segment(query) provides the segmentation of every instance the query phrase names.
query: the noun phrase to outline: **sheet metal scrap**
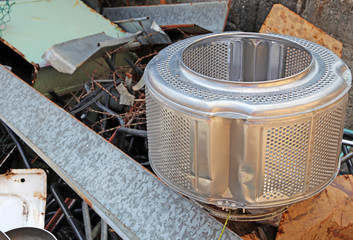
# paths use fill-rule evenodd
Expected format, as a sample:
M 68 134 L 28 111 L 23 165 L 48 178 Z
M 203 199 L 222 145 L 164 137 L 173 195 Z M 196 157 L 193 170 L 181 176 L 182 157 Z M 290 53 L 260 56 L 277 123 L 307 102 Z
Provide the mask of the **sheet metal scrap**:
M 179 194 L 169 188 L 150 173 L 111 144 L 89 129 L 66 112 L 41 95 L 37 91 L 2 67 L 0 67 L 0 79 L 2 83 L 0 90 L 0 118 L 17 134 L 55 171 L 124 239 L 169 239 L 173 238 L 188 239 L 215 239 L 220 235 L 223 225 L 217 221 Z M 223 239 L 241 239 L 238 235 L 226 229 L 223 235 Z
M 156 22 L 147 17 L 142 17 L 144 18 L 130 19 L 126 20 L 114 21 L 119 27 L 128 32 L 134 34 L 140 31 L 143 33 L 141 37 L 138 37 L 137 40 L 143 45 L 148 45 L 152 46 L 158 44 L 170 44 L 171 42 L 170 38 L 168 36 L 160 27 Z
M 19 227 L 33 227 L 44 228 L 44 221 L 47 191 L 47 176 L 45 171 L 41 169 L 14 169 L 0 176 L 0 222 L 0 230 L 4 232 Z
M 119 39 L 113 38 L 109 36 L 104 33 L 96 34 L 82 38 L 72 40 L 62 43 L 56 44 L 51 47 L 47 49 L 42 57 L 44 59 L 53 67 L 58 71 L 64 73 L 73 74 L 75 70 L 87 61 L 95 57 L 100 56 L 106 52 L 131 41 L 135 40 L 136 35 L 127 36 Z M 135 32 L 138 34 L 140 32 Z
M 212 32 L 199 26 L 195 24 L 187 24 L 183 25 L 174 25 L 176 26 L 171 25 L 164 28 L 168 29 L 166 30 L 170 30 L 174 27 L 181 30 L 186 34 L 194 35 L 198 35 L 212 33 Z
M 0 39 L 0 52 L 7 50 L 6 54 L 0 55 L 0 64 L 6 64 L 12 67 L 12 71 L 32 85 L 42 93 L 48 95 L 47 91 L 54 90 L 60 95 L 66 94 L 79 88 L 86 80 L 87 72 L 93 71 L 97 69 L 97 65 L 92 61 L 81 66 L 82 71 L 76 71 L 74 75 L 63 74 L 50 67 L 50 66 L 42 57 L 43 53 L 53 45 L 89 36 L 103 32 L 107 35 L 113 38 L 123 38 L 126 34 L 124 31 L 80 1 L 72 0 L 38 0 L 34 1 L 30 0 L 18 0 L 14 1 L 9 1 L 9 4 L 16 2 L 11 8 L 11 21 L 7 23 L 7 28 L 2 31 L 2 36 Z M 0 7 L 3 7 L 6 1 L 0 1 Z M 7 64 L 8 59 L 12 59 L 11 64 Z M 100 73 L 104 70 L 98 69 L 97 72 Z
M 194 3 L 172 4 L 158 5 L 142 6 L 128 7 L 106 8 L 103 9 L 103 15 L 113 21 L 144 17 L 149 17 L 154 20 L 155 20 L 158 25 L 163 26 L 171 25 L 176 26 L 176 25 L 195 24 L 201 27 L 216 33 L 223 32 L 228 15 L 229 7 L 229 1 L 215 1 L 213 2 L 198 2 Z
M 12 7 L 11 16 L 11 21 L 7 23 L 7 28 L 3 33 L 2 38 L 23 54 L 28 61 L 37 64 L 45 64 L 42 58 L 42 54 L 50 47 L 55 44 L 68 41 L 75 39 L 84 37 L 103 32 L 109 36 L 116 38 L 125 36 L 125 33 L 112 24 L 97 13 L 93 11 L 80 1 L 70 0 L 50 0 L 52 1 L 42 0 L 35 1 L 29 0 L 16 0 L 9 3 L 16 2 Z M 3 4 L 0 1 L 0 6 Z
M 259 32 L 262 33 L 276 33 L 294 36 L 309 40 L 319 44 L 329 49 L 334 52 L 337 56 L 341 57 L 342 53 L 343 44 L 329 35 L 319 28 L 315 26 L 298 15 L 292 11 L 280 4 L 274 4 L 269 14 L 261 28 Z

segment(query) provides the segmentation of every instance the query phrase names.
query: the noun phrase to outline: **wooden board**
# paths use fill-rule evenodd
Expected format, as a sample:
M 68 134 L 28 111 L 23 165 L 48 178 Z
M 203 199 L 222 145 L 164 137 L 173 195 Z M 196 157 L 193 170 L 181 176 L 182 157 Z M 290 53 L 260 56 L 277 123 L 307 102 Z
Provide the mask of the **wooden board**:
M 353 239 L 353 176 L 350 175 L 337 176 L 333 183 L 320 193 L 304 201 L 294 204 L 283 214 L 277 235 L 276 240 L 287 240 L 310 239 L 330 240 L 347 239 Z
M 342 57 L 342 52 L 343 44 L 339 41 L 329 35 L 319 28 L 315 26 L 298 15 L 292 11 L 280 4 L 274 4 L 270 12 L 262 26 L 259 32 L 262 33 L 276 33 L 293 36 L 301 38 L 312 41 L 325 47 L 329 49 L 334 52 L 337 56 Z

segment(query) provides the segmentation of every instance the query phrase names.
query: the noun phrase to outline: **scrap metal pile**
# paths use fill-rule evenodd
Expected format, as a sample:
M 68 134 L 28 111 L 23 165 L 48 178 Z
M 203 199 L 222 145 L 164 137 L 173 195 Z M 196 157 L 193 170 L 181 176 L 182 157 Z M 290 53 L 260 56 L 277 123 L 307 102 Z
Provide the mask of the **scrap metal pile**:
M 144 82 L 141 78 L 145 67 L 148 62 L 153 56 L 157 55 L 162 46 L 154 47 L 144 46 L 133 53 L 130 50 L 131 58 L 124 58 L 125 65 L 116 66 L 114 62 L 115 55 L 123 46 L 112 51 L 104 53 L 104 57 L 107 69 L 108 78 L 103 80 L 104 76 L 91 75 L 89 80 L 85 83 L 83 88 L 74 93 L 69 94 L 71 97 L 66 102 L 58 96 L 53 99 L 62 104 L 64 109 L 91 128 L 108 141 L 116 146 L 142 165 L 149 168 L 147 140 L 146 111 Z M 190 36 L 178 28 L 170 28 L 170 30 L 175 30 L 181 34 L 182 39 Z M 144 39 L 149 39 L 161 32 L 155 32 L 145 36 Z M 141 39 L 129 42 L 130 46 L 134 42 L 139 42 Z
M 149 164 L 148 153 L 146 119 L 145 90 L 141 78 L 148 61 L 157 54 L 161 46 L 153 47 L 145 46 L 131 53 L 130 58 L 125 58 L 125 65 L 116 66 L 113 59 L 122 47 L 104 53 L 105 62 L 101 65 L 107 70 L 99 75 L 88 76 L 86 82 L 81 89 L 64 96 L 58 96 L 55 91 L 51 92 L 52 100 L 108 141 L 116 146 L 142 165 L 152 171 Z M 10 141 L 10 135 L 6 134 L 6 130 L 11 134 L 10 130 L 5 125 L 0 129 L 2 133 L 2 159 L 5 164 L 3 169 L 13 168 L 18 162 L 6 167 L 11 161 L 7 159 L 16 146 L 21 154 L 24 164 L 28 168 L 44 168 L 48 173 L 48 181 L 49 189 L 45 212 L 45 229 L 54 234 L 57 239 L 113 239 L 121 239 L 86 203 L 28 148 L 23 147 L 20 140 L 13 136 L 17 145 Z M 274 238 L 277 231 L 276 222 L 279 218 L 272 221 L 257 223 L 229 223 L 229 227 L 241 235 L 258 232 L 254 235 L 265 236 L 269 239 Z M 353 144 L 353 135 L 351 131 L 345 129 L 342 150 L 343 163 L 340 174 L 353 173 L 350 148 Z M 173 28 L 172 34 L 179 32 L 179 40 L 191 37 L 179 28 Z M 16 154 L 10 158 L 15 158 Z
M 90 69 L 90 73 L 87 73 L 85 83 L 77 90 L 65 94 L 61 94 L 54 90 L 48 90 L 45 94 L 53 101 L 105 139 L 120 149 L 143 166 L 152 171 L 148 158 L 145 94 L 144 83 L 141 79 L 144 69 L 149 61 L 163 48 L 171 43 L 169 36 L 161 29 L 148 32 L 146 28 L 140 38 L 133 37 L 134 40 L 127 41 L 114 48 L 105 49 L 99 52 L 98 58 L 91 60 L 102 69 Z M 25 144 L 21 140 L 6 124 L 2 123 L 0 127 L 1 141 L 1 150 L 0 169 L 4 176 L 10 176 L 18 174 L 14 169 L 23 168 L 29 171 L 33 169 L 45 169 L 47 176 L 46 182 L 42 183 L 41 187 L 48 185 L 48 192 L 45 198 L 46 204 L 40 216 L 31 216 L 39 222 L 44 213 L 44 228 L 58 239 L 121 239 L 119 235 L 106 224 L 95 211 L 64 182 L 46 163 Z M 178 27 L 170 27 L 165 30 L 175 42 L 194 35 L 188 34 Z M 135 25 L 153 23 L 147 18 L 119 22 L 119 24 L 128 28 Z M 7 225 L 0 219 L 0 226 Z M 12 227 L 8 225 L 8 228 L 4 227 L 4 231 Z M 85 43 L 80 38 L 78 42 Z M 10 236 L 11 232 L 5 232 Z M 204 29 L 200 33 L 205 33 Z
M 9 5 L 14 6 L 11 21 L 7 20 L 9 28 L 5 29 L 5 25 L 1 24 L 3 33 L 0 43 L 1 52 L 0 63 L 27 83 L 57 104 L 108 141 L 119 148 L 147 169 L 151 170 L 148 159 L 144 81 L 140 81 L 146 64 L 163 48 L 171 43 L 197 34 L 208 33 L 209 31 L 194 25 L 164 27 L 165 32 L 154 21 L 147 17 L 126 20 L 116 19 L 115 25 L 102 17 L 79 1 L 64 0 L 47 2 L 43 1 L 14 3 L 9 0 L 0 4 L 2 11 L 9 10 Z M 19 209 L 15 199 L 9 199 L 12 186 L 21 186 L 20 190 L 24 188 L 32 189 L 35 193 L 22 191 L 18 193 L 21 199 L 34 195 L 33 202 L 25 201 L 26 209 L 30 209 L 14 215 L 11 222 L 6 218 L 0 218 L 0 231 L 10 236 L 13 228 L 21 227 L 16 232 L 21 234 L 29 231 L 33 233 L 44 234 L 60 239 L 122 239 L 94 210 L 89 200 L 78 195 L 58 176 L 56 172 L 14 133 L 3 121 L 0 127 L 0 141 L 1 147 L 0 172 L 4 181 L 0 198 L 0 212 L 5 214 L 8 204 L 14 205 L 12 209 Z M 60 33 L 61 29 L 57 29 L 52 36 L 32 39 L 36 31 L 44 32 L 46 27 L 59 21 L 65 34 Z M 31 25 L 33 18 L 24 14 L 29 8 L 38 9 L 47 8 L 39 13 L 35 24 Z M 15 37 L 18 32 L 27 35 L 26 43 Z M 38 171 L 43 178 L 41 183 L 31 181 L 34 176 L 39 176 Z M 68 20 L 65 14 L 69 9 L 74 11 Z M 29 226 L 47 230 L 24 229 Z M 227 11 L 223 11 L 223 23 L 226 18 Z M 81 25 L 74 25 L 77 16 Z M 215 3 L 226 9 L 227 4 Z M 64 18 L 59 20 L 52 15 L 57 15 Z M 22 29 L 24 22 L 29 24 Z M 33 43 L 28 49 L 28 42 Z M 50 14 L 53 10 L 57 14 Z
M 110 8 L 103 9 L 103 15 L 109 18 L 117 29 L 123 29 L 120 33 L 125 35 L 119 38 L 113 38 L 103 33 L 80 37 L 59 43 L 50 43 L 43 56 L 47 63 L 41 65 L 33 59 L 27 59 L 30 71 L 18 71 L 22 66 L 13 66 L 8 62 L 0 60 L 0 65 L 5 65 L 28 83 L 107 141 L 121 150 L 145 168 L 153 173 L 149 160 L 148 151 L 146 113 L 146 95 L 144 82 L 142 76 L 149 61 L 168 45 L 193 36 L 223 30 L 228 13 L 228 3 L 223 3 L 199 3 L 199 8 L 205 10 L 227 7 L 224 15 L 213 20 L 217 23 L 214 28 L 211 22 L 202 27 L 202 20 L 199 24 L 197 19 L 192 20 L 199 25 L 182 22 L 176 26 L 174 22 L 162 27 L 151 18 L 130 16 L 136 12 L 130 9 Z M 33 221 L 44 222 L 36 225 L 46 230 L 57 239 L 92 239 L 111 240 L 122 239 L 93 209 L 88 200 L 81 197 L 52 169 L 1 120 L 0 129 L 0 171 L 4 184 L 16 184 L 20 182 L 31 182 L 32 175 L 47 175 L 36 191 L 43 191 L 34 199 L 39 201 L 35 205 L 39 210 L 37 215 L 19 214 L 18 219 L 27 218 L 27 222 Z M 282 234 L 283 227 L 278 228 L 281 217 L 259 222 L 228 222 L 229 228 L 246 239 L 275 239 L 278 232 Z M 344 130 L 342 146 L 340 175 L 353 174 L 353 131 Z M 0 219 L 0 240 L 2 231 L 11 229 L 12 225 L 6 225 L 6 219 Z M 187 11 L 194 7 L 192 4 L 185 5 L 181 4 L 179 11 Z M 78 46 L 85 46 L 88 50 L 84 52 L 74 49 Z M 47 81 L 46 76 L 53 76 L 61 81 Z M 8 47 L 5 40 L 0 46 L 3 50 Z M 144 8 L 152 14 L 156 10 Z M 16 170 L 12 169 L 25 169 L 29 172 Z M 5 207 L 0 203 L 0 211 Z M 204 29 L 208 25 L 213 29 Z M 226 224 L 224 219 L 217 219 Z M 33 169 L 44 169 L 39 172 Z M 26 57 L 30 57 L 30 53 L 26 53 Z M 0 190 L 0 200 L 3 195 Z M 244 212 L 244 208 L 238 210 Z

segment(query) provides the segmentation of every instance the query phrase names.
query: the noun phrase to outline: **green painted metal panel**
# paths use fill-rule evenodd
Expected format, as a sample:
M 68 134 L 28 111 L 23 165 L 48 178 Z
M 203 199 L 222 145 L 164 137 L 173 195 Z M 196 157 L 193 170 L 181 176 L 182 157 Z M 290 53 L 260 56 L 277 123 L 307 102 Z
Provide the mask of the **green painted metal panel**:
M 90 8 L 82 2 L 78 0 L 16 0 L 12 7 L 10 15 L 11 19 L 6 25 L 6 29 L 2 33 L 2 37 L 6 42 L 10 44 L 23 54 L 27 61 L 42 65 L 43 61 L 42 56 L 46 49 L 55 44 L 103 32 L 112 37 L 120 38 L 125 36 L 125 33 L 108 20 Z M 0 3 L 0 6 L 6 2 Z

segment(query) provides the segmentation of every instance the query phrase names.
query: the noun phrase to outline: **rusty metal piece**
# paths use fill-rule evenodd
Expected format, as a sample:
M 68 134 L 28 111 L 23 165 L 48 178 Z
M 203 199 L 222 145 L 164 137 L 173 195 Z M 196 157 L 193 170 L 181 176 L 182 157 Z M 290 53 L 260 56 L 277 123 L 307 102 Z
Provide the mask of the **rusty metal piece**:
M 298 15 L 292 11 L 280 4 L 274 4 L 270 12 L 262 26 L 259 32 L 262 33 L 277 33 L 282 34 L 289 35 L 301 38 L 314 42 L 323 46 L 329 49 L 334 52 L 337 56 L 341 57 L 342 53 L 343 44 L 339 41 L 329 35 L 319 28 L 315 26 Z
M 0 230 L 5 232 L 14 228 L 23 227 L 37 227 L 41 228 L 44 227 L 44 220 L 46 200 L 46 172 L 41 169 L 14 169 L 9 172 L 0 176 L 0 216 L 7 216 L 4 218 L 0 218 Z
M 252 234 L 249 234 L 242 236 L 242 239 L 245 240 L 262 240 L 254 233 L 250 233 Z
M 353 233 L 353 213 L 351 210 L 353 206 L 352 197 L 353 199 L 353 191 L 352 187 L 353 183 L 353 175 L 343 175 L 341 176 L 337 176 L 333 183 L 326 188 L 323 192 L 302 202 L 294 204 L 283 214 L 276 238 L 278 240 L 316 239 L 332 239 L 336 240 L 341 239 L 352 239 Z
M 62 220 L 64 219 L 64 215 L 61 208 L 59 208 L 47 225 L 46 224 L 45 229 L 51 232 L 55 232 L 57 227 Z M 66 198 L 65 201 L 65 203 L 68 207 L 68 209 L 71 209 L 74 205 L 76 202 L 76 200 L 74 199 Z

